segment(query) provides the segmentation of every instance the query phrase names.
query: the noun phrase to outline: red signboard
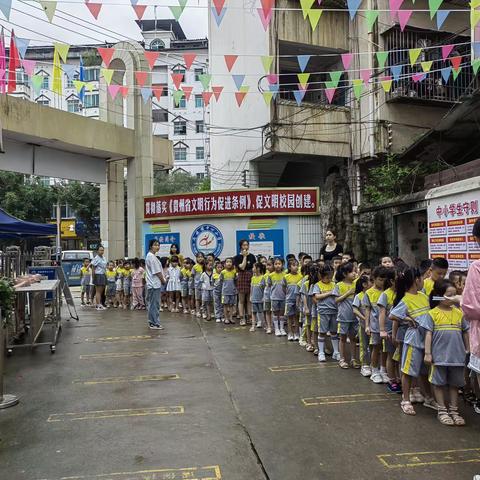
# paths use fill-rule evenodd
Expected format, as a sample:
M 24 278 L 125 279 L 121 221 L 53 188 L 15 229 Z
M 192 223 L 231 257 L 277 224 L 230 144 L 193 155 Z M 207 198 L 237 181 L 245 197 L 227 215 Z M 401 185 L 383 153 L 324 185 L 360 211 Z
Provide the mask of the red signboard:
M 314 215 L 319 213 L 319 188 L 280 188 L 278 189 L 268 189 L 201 192 L 147 197 L 144 200 L 144 216 L 145 220 L 172 218 L 180 218 L 241 215 Z

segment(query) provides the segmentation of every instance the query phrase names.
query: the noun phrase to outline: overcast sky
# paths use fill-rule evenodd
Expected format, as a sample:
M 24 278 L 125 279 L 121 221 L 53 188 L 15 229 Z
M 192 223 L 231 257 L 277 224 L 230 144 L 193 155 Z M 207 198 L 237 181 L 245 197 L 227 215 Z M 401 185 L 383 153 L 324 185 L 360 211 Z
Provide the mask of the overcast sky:
M 131 39 L 141 40 L 140 30 L 135 22 L 136 17 L 129 0 L 105 0 L 99 16 L 96 21 L 85 5 L 83 1 L 73 0 L 58 1 L 56 14 L 51 25 L 40 5 L 36 1 L 28 3 L 22 0 L 13 0 L 12 9 L 9 23 L 0 12 L 0 24 L 9 30 L 14 29 L 17 36 L 32 39 L 32 43 L 43 44 L 55 41 L 65 42 L 71 44 L 84 44 L 99 43 Z M 185 32 L 187 38 L 207 38 L 208 24 L 207 8 L 198 8 L 207 5 L 206 0 L 190 0 L 191 7 L 187 6 L 180 19 L 180 23 Z M 157 19 L 174 18 L 168 8 L 157 7 Z M 154 7 L 147 7 L 143 19 L 155 19 Z M 177 4 L 177 0 L 164 0 L 162 4 L 173 5 Z M 153 4 L 152 0 L 140 1 L 139 4 Z

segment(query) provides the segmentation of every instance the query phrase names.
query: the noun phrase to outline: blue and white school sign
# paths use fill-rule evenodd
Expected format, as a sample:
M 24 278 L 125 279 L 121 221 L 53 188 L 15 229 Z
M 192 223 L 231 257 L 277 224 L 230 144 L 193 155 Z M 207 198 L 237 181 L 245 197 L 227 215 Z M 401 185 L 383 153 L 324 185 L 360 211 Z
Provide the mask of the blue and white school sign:
M 195 256 L 200 252 L 205 255 L 212 254 L 216 257 L 219 257 L 223 250 L 224 246 L 224 239 L 222 234 L 218 228 L 210 224 L 202 224 L 193 231 L 191 238 L 191 250 Z

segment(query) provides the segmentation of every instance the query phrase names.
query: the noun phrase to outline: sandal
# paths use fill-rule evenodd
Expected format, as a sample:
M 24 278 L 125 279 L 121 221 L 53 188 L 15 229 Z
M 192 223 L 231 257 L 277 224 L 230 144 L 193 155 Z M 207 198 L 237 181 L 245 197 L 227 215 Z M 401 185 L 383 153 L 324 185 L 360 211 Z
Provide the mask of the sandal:
M 403 402 L 402 400 L 400 405 L 403 412 L 404 413 L 407 415 L 416 415 L 416 413 L 411 402 L 410 401 L 406 401 L 404 400 Z
M 449 414 L 449 413 L 446 408 L 439 408 L 438 410 L 437 417 L 439 421 L 442 425 L 453 426 L 455 423 L 453 419 Z
M 306 350 L 308 352 L 312 352 L 314 351 L 314 347 L 311 345 L 307 345 Z
M 341 359 L 339 362 L 339 367 L 343 369 L 347 369 L 349 368 L 349 364 L 344 360 L 346 359 Z
M 449 414 L 454 425 L 459 426 L 464 426 L 466 423 L 464 419 L 458 412 L 458 407 L 450 407 L 449 412 Z

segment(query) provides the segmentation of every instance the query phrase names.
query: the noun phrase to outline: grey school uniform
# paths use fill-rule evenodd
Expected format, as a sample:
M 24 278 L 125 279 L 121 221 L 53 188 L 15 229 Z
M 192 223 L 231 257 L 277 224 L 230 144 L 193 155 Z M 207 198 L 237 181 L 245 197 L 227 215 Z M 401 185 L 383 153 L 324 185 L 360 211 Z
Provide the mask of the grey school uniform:
M 218 319 L 223 319 L 224 315 L 222 303 L 222 291 L 221 274 L 214 272 L 213 277 L 214 285 L 213 296 L 214 300 L 214 304 L 215 318 Z
M 335 296 L 331 295 L 321 300 L 317 300 L 316 309 L 319 322 L 319 331 L 321 334 L 325 334 L 329 332 L 337 334 L 337 305 L 335 300 Z M 335 287 L 331 284 L 323 284 L 319 282 L 314 286 L 313 291 L 314 295 L 318 294 L 327 293 L 327 288 L 331 287 L 331 291 L 333 291 Z M 323 286 L 325 285 L 330 285 L 327 287 Z
M 353 307 L 354 293 L 341 302 L 337 303 L 337 312 L 338 334 L 343 335 L 355 335 L 356 331 L 356 318 L 353 312 Z M 337 283 L 333 292 L 333 297 L 338 297 L 344 295 L 349 290 L 353 288 L 354 284 L 347 284 L 343 282 Z
M 181 296 L 184 297 L 188 297 L 189 295 L 189 284 L 191 277 L 192 276 L 185 273 L 185 269 L 182 268 L 181 271 L 180 278 L 181 292 Z
M 379 318 L 378 299 L 380 298 L 381 292 L 378 290 L 372 287 L 365 294 L 363 299 L 363 303 L 364 307 L 370 309 L 370 342 L 368 342 L 372 345 L 380 345 L 381 343 L 379 324 Z
M 236 283 L 236 275 L 235 271 L 231 271 L 223 270 L 221 274 L 222 294 L 222 305 L 235 305 L 236 301 L 237 292 Z
M 256 314 L 257 313 L 263 313 L 263 305 L 265 284 L 265 280 L 264 276 L 259 277 L 253 276 L 251 282 L 251 288 L 250 299 L 252 306 L 252 313 Z
M 392 333 L 393 327 L 393 322 L 390 318 L 390 313 L 393 303 L 395 297 L 395 293 L 392 289 L 388 289 L 381 294 L 378 300 L 377 305 L 385 309 L 385 330 L 389 337 L 383 339 L 383 351 L 389 353 L 393 354 L 396 350 L 395 346 L 391 340 Z
M 299 311 L 298 306 L 297 308 L 299 293 L 299 289 L 298 282 L 299 284 L 298 273 L 296 277 L 292 274 L 286 274 L 284 281 L 284 287 L 286 291 L 285 298 L 285 316 L 290 317 L 297 315 Z
M 268 279 L 270 275 L 270 273 L 266 273 L 264 276 L 265 282 L 264 294 L 263 298 L 264 308 L 264 312 L 270 312 L 271 310 L 271 287 L 269 284 Z
M 202 303 L 204 304 L 208 303 L 213 302 L 213 294 L 214 286 L 213 273 L 207 274 L 209 273 L 205 272 L 201 275 L 202 291 Z
M 283 315 L 285 310 L 285 297 L 284 277 L 285 273 L 279 273 L 273 272 L 269 277 L 268 281 L 271 287 L 271 292 L 270 296 L 271 300 L 271 306 L 272 312 L 281 312 L 280 315 Z

